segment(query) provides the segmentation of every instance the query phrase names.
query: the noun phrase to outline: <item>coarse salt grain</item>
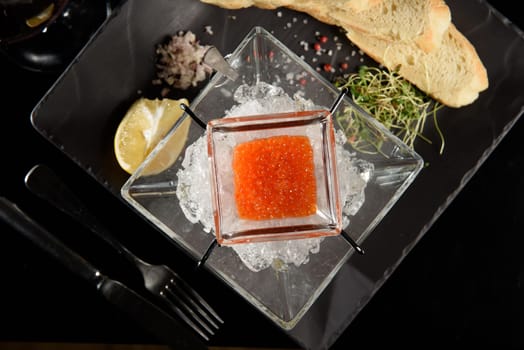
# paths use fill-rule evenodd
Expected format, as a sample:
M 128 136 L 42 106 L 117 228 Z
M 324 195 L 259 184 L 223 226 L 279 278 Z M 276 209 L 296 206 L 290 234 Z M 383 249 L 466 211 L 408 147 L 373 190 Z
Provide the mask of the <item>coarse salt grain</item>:
M 210 35 L 213 35 L 214 33 L 212 29 L 212 26 L 208 25 L 206 26 L 205 27 L 205 32 Z

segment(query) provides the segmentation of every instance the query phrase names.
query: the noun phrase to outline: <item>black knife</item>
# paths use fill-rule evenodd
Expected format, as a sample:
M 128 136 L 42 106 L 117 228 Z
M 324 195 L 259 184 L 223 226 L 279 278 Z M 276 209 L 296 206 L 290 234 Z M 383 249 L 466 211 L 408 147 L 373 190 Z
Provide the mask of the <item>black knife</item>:
M 74 273 L 84 278 L 107 300 L 120 309 L 151 334 L 164 344 L 178 350 L 201 350 L 208 349 L 200 339 L 182 324 L 151 302 L 120 282 L 106 276 L 90 263 L 66 246 L 43 227 L 32 219 L 14 203 L 5 197 L 0 197 L 0 218 L 17 230 L 39 247 L 59 261 Z

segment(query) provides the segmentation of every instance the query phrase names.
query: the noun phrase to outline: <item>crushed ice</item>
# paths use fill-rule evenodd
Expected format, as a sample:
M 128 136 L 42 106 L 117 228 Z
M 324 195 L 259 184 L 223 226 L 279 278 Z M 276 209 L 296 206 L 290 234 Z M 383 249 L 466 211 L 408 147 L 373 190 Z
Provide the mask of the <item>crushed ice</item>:
M 193 223 L 201 223 L 205 232 L 210 233 L 214 226 L 208 166 L 207 147 L 204 135 L 187 148 L 181 170 L 177 172 L 178 180 L 176 194 L 182 209 L 187 219 Z M 281 264 L 292 264 L 299 266 L 309 262 L 309 255 L 319 252 L 323 237 L 303 239 L 250 243 L 234 245 L 228 248 L 233 249 L 246 266 L 251 270 L 256 272 L 271 267 L 276 260 Z M 234 94 L 234 99 L 237 104 L 226 112 L 226 116 L 238 116 L 286 112 L 324 108 L 315 105 L 312 101 L 304 99 L 299 93 L 290 98 L 281 88 L 263 82 L 253 86 L 241 85 Z M 340 197 L 343 204 L 343 228 L 347 227 L 350 221 L 349 216 L 355 215 L 365 201 L 364 189 L 373 172 L 373 165 L 357 158 L 342 146 L 346 143 L 346 137 L 342 131 L 338 130 L 336 134 L 336 149 L 338 177 L 348 181 L 340 181 Z

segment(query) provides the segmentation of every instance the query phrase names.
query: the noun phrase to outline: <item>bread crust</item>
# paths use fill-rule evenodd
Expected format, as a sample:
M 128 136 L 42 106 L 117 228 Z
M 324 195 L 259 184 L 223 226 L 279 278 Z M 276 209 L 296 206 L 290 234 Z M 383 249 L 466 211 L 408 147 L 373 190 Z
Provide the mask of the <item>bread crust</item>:
M 416 40 L 419 47 L 426 52 L 430 52 L 440 46 L 443 37 L 451 23 L 451 12 L 448 6 L 441 0 L 430 0 L 429 6 L 429 10 L 427 18 L 428 24 L 424 26 L 422 33 Z

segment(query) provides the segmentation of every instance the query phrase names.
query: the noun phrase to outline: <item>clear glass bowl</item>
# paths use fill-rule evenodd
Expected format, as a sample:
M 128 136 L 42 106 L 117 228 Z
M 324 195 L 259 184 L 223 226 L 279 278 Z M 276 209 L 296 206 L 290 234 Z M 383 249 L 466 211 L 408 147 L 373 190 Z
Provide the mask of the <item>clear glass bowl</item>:
M 360 108 L 347 96 L 334 106 L 341 92 L 266 30 L 255 26 L 227 59 L 240 76 L 233 82 L 217 72 L 189 107 L 205 123 L 224 117 L 246 115 L 239 106 L 244 106 L 246 98 L 264 97 L 265 102 L 249 109 L 252 115 L 320 110 L 332 110 L 335 139 L 336 167 L 342 216 L 342 229 L 356 242 L 365 248 L 365 240 L 412 182 L 423 167 L 421 157 Z M 311 306 L 346 261 L 355 251 L 342 235 L 335 236 L 226 245 L 215 248 L 205 264 L 207 268 L 283 329 L 292 329 Z M 130 205 L 196 260 L 200 260 L 215 239 L 209 164 L 205 129 L 185 114 L 122 187 L 121 194 Z M 182 149 L 176 161 L 164 171 L 153 175 L 147 168 L 164 152 L 169 152 L 173 138 Z

